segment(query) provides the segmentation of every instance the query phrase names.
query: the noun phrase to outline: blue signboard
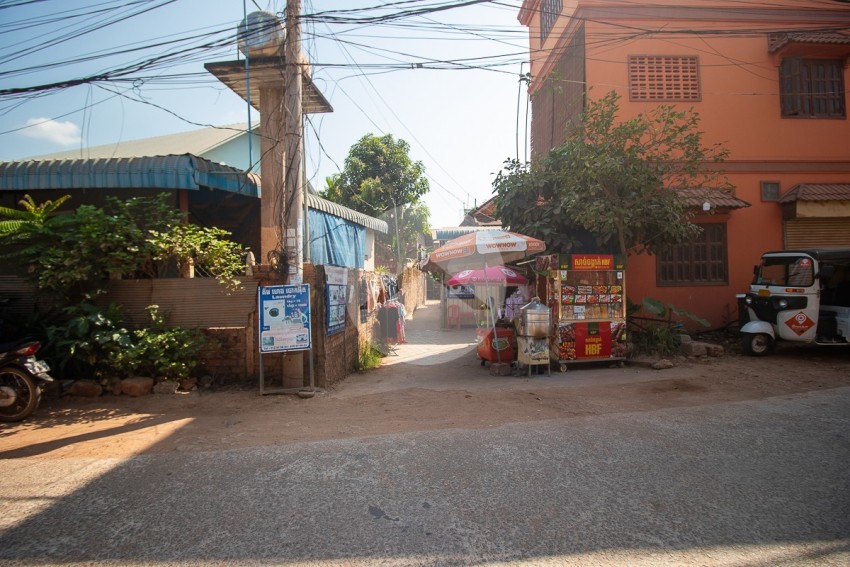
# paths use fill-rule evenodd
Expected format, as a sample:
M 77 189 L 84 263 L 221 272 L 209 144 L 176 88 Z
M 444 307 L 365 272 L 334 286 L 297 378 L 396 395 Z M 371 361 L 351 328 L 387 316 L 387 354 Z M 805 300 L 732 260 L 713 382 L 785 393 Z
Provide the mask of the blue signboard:
M 261 353 L 291 351 L 310 350 L 311 344 L 310 290 L 309 284 L 297 284 L 262 287 L 258 287 L 259 305 L 259 349 Z

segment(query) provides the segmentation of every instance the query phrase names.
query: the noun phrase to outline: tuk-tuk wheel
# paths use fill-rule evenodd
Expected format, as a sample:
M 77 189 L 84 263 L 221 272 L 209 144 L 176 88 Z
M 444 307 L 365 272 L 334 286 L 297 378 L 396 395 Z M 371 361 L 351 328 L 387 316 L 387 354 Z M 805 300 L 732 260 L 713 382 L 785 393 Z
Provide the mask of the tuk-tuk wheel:
M 769 353 L 773 348 L 773 339 L 768 334 L 762 333 L 747 333 L 742 336 L 742 349 L 745 354 L 756 356 L 763 356 Z

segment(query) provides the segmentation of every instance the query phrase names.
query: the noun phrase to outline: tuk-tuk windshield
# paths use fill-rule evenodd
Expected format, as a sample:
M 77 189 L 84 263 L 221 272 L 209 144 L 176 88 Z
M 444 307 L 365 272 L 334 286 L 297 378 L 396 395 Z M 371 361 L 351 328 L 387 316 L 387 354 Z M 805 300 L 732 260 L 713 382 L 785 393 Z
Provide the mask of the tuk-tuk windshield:
M 813 285 L 814 279 L 813 260 L 806 256 L 783 256 L 775 257 L 769 256 L 762 258 L 755 275 L 754 285 L 773 285 L 807 287 Z

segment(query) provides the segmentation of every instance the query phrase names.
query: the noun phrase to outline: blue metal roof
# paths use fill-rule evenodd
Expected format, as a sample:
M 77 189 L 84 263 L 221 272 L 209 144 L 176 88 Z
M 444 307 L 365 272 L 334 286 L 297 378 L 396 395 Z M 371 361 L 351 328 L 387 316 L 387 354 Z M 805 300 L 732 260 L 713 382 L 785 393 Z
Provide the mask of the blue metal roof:
M 129 158 L 46 160 L 34 160 L 11 162 L 0 162 L 0 191 L 68 190 L 73 189 L 127 189 L 132 188 L 197 190 L 203 187 L 258 197 L 259 177 L 222 164 L 215 163 L 190 154 Z
M 308 207 L 317 210 L 322 211 L 381 233 L 387 234 L 389 230 L 388 223 L 384 221 L 364 214 L 339 204 L 310 193 L 307 193 L 307 200 Z

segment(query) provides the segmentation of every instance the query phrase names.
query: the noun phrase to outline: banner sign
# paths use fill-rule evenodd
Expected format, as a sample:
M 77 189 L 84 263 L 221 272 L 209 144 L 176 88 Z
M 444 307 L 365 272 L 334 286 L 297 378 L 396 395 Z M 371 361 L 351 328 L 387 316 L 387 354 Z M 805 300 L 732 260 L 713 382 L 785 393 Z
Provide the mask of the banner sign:
M 259 309 L 259 317 L 260 353 L 287 351 L 310 350 L 311 344 L 310 289 L 309 284 L 297 284 L 262 287 L 258 287 Z
M 332 335 L 344 331 L 346 322 L 347 296 L 347 283 L 348 269 L 340 267 L 325 266 L 326 277 L 327 335 Z

